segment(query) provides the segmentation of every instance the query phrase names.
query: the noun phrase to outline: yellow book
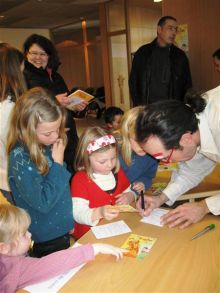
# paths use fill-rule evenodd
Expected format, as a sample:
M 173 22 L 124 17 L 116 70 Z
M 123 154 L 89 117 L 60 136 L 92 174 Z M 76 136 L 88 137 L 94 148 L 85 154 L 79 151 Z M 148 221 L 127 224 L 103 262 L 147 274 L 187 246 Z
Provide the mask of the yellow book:
M 139 235 L 135 234 L 130 234 L 130 235 L 125 242 L 121 247 L 122 248 L 127 250 L 127 252 L 123 254 L 126 256 L 133 257 L 142 260 L 149 252 L 156 241 L 157 239 L 155 238 L 144 236 Z
M 68 96 L 68 97 L 70 100 L 70 104 L 65 107 L 71 110 L 74 110 L 74 107 L 79 104 L 83 102 L 83 101 L 87 102 L 91 102 L 91 101 L 94 97 L 95 96 L 91 95 L 84 91 L 79 89 L 80 90 L 77 90 Z

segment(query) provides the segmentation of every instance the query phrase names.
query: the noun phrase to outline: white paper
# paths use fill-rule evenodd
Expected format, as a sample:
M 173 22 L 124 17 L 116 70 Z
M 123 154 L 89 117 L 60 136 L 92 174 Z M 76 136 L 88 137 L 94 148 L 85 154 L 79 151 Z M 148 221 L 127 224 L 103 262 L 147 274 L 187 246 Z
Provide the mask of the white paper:
M 141 222 L 150 224 L 158 226 L 163 226 L 160 222 L 160 220 L 161 216 L 166 215 L 164 214 L 168 213 L 168 210 L 163 209 L 159 208 L 157 208 L 153 210 L 149 216 L 146 216 L 141 219 Z
M 57 293 L 73 276 L 86 264 L 83 264 L 67 272 L 62 274 L 43 282 L 28 286 L 24 288 L 27 291 L 33 293 Z M 72 246 L 75 247 L 80 246 L 80 244 L 78 243 L 76 243 Z
M 97 239 L 107 238 L 131 232 L 131 230 L 126 223 L 122 220 L 120 221 L 119 221 L 103 225 L 92 227 L 91 228 L 92 231 Z

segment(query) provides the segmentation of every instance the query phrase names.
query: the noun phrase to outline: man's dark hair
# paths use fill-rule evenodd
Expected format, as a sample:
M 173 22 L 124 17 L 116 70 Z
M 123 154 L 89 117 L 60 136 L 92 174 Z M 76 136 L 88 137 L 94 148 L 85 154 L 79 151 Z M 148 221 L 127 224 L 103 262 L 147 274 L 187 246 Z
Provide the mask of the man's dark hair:
M 186 104 L 180 101 L 176 100 L 168 100 L 150 104 L 140 113 L 137 119 L 136 128 L 136 137 L 139 142 L 142 143 L 146 142 L 150 136 L 155 135 L 160 139 L 164 146 L 168 150 L 174 148 L 181 149 L 179 142 L 183 134 L 188 132 L 193 133 L 197 131 L 199 122 L 195 114 L 201 112 L 205 109 L 206 103 L 204 99 L 199 95 L 194 95 L 187 96 L 186 100 Z
M 51 41 L 47 38 L 41 35 L 36 34 L 32 34 L 26 39 L 23 45 L 24 53 L 25 57 L 29 51 L 31 46 L 34 44 L 36 44 L 40 47 L 47 53 L 49 57 L 47 66 L 52 69 L 54 70 L 58 70 L 57 69 L 60 64 L 60 63 L 56 48 L 55 47 Z
M 220 49 L 218 49 L 213 53 L 212 57 L 214 58 L 215 57 L 220 60 Z
M 160 18 L 157 25 L 162 27 L 164 25 L 167 20 L 172 20 L 177 22 L 177 19 L 171 16 L 162 16 L 164 17 Z
M 123 115 L 124 113 L 124 112 L 121 108 L 113 106 L 109 107 L 108 107 L 104 113 L 103 117 L 106 124 L 107 123 L 112 123 L 114 120 L 116 115 Z

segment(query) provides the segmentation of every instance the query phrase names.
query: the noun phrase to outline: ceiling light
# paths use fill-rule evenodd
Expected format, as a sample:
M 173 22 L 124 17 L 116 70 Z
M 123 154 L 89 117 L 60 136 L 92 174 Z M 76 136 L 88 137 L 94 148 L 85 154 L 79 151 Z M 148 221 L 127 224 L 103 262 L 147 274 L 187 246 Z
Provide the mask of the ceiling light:
M 163 0 L 154 0 L 154 2 L 161 2 Z

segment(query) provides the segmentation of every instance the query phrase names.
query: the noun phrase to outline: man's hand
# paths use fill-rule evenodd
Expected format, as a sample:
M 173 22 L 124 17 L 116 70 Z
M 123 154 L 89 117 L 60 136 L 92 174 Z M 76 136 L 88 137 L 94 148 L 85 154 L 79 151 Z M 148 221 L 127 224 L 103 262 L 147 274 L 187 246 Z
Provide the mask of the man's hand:
M 161 194 L 157 196 L 153 196 L 147 195 L 144 196 L 145 209 L 144 211 L 141 207 L 141 199 L 138 200 L 136 206 L 142 216 L 148 216 L 154 209 L 159 207 L 164 203 L 166 202 L 168 198 L 167 197 L 164 193 L 161 193 Z
M 187 227 L 192 224 L 195 223 L 199 222 L 209 211 L 205 201 L 203 199 L 203 201 L 191 203 L 186 203 L 179 206 L 173 210 L 172 210 L 162 217 L 161 218 L 161 223 L 171 228 L 177 226 L 182 229 Z

